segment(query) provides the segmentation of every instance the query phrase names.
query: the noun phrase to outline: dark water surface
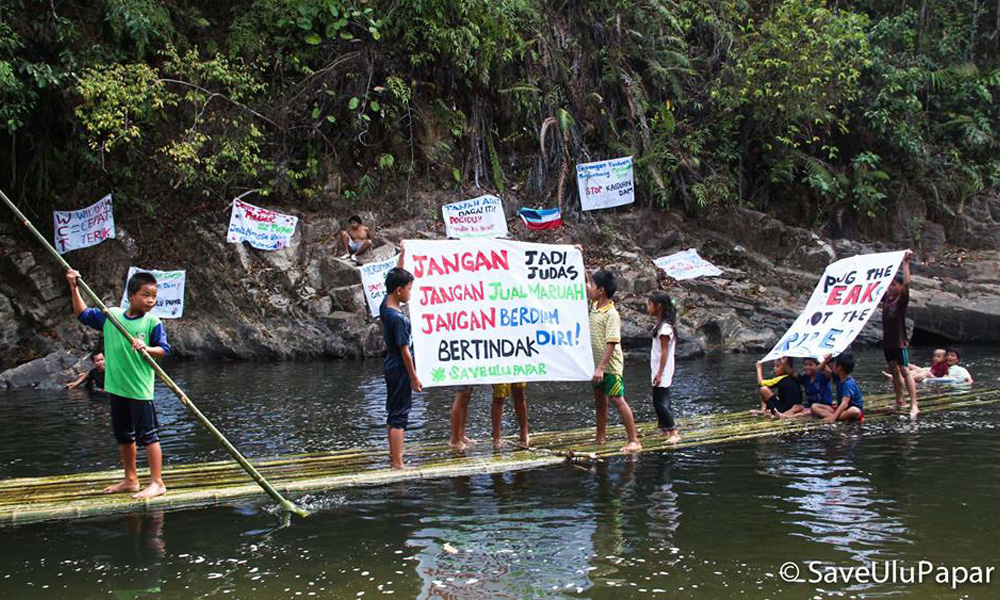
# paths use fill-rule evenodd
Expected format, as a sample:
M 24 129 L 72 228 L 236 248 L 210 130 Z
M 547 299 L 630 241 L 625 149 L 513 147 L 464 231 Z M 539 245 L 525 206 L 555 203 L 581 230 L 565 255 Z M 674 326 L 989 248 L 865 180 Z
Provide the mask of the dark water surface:
M 284 526 L 267 503 L 249 503 L 206 509 L 0 528 L 0 598 L 531 598 L 822 598 L 831 597 L 1000 598 L 1000 575 L 993 573 L 991 584 L 948 587 L 926 575 L 924 584 L 786 583 L 780 578 L 783 563 L 797 562 L 803 578 L 814 578 L 807 561 L 848 568 L 870 561 L 897 560 L 910 567 L 925 559 L 937 567 L 1000 567 L 1000 539 L 996 505 L 1000 492 L 1000 408 L 991 405 L 928 415 L 915 424 L 903 419 L 766 440 L 748 441 L 610 461 L 589 470 L 565 467 L 311 495 L 302 500 L 316 513 Z M 208 415 L 250 457 L 384 444 L 383 386 L 379 361 L 265 364 L 173 362 L 168 369 Z M 110 468 L 118 465 L 105 404 L 82 393 L 29 391 L 0 394 L 0 479 Z M 753 356 L 721 356 L 680 363 L 673 391 L 680 416 L 753 406 Z M 531 422 L 538 431 L 592 425 L 592 405 L 586 384 L 531 384 Z M 164 389 L 156 396 L 168 465 L 226 457 Z M 407 442 L 445 438 L 450 395 L 441 389 L 418 397 Z M 647 360 L 628 362 L 629 398 L 641 421 L 655 419 L 649 399 Z M 968 349 L 967 365 L 983 387 L 996 387 L 1000 364 L 995 348 Z M 867 392 L 885 391 L 880 352 L 862 353 L 858 378 Z M 475 392 L 469 434 L 488 440 L 489 402 L 486 390 Z M 506 415 L 506 433 L 516 433 L 512 414 Z M 914 361 L 927 360 L 929 349 L 914 351 Z

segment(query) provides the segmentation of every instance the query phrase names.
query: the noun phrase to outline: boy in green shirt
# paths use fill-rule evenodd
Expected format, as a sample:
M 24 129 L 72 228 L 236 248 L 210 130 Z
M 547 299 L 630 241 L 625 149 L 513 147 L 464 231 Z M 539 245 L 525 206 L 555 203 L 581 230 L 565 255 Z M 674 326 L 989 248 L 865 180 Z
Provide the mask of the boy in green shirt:
M 623 353 L 621 349 L 621 323 L 619 314 L 612 300 L 618 285 L 612 272 L 603 269 L 596 271 L 593 275 L 587 274 L 587 286 L 588 296 L 591 301 L 590 314 L 590 330 L 595 369 L 592 379 L 596 411 L 596 440 L 598 444 L 605 444 L 609 404 L 609 400 L 617 410 L 628 435 L 628 443 L 620 449 L 624 453 L 632 453 L 641 450 L 633 415 L 624 397 L 625 390 L 623 378 Z
M 153 402 L 154 372 L 140 354 L 143 349 L 154 359 L 163 359 L 170 351 L 165 331 L 158 317 L 150 313 L 156 305 L 157 281 L 150 273 L 138 272 L 127 282 L 127 293 L 130 305 L 127 311 L 117 308 L 110 308 L 109 313 L 115 316 L 135 340 L 132 344 L 118 330 L 101 310 L 87 307 L 77 286 L 78 271 L 70 270 L 66 275 L 69 285 L 74 313 L 83 324 L 103 332 L 106 367 L 105 389 L 109 396 L 112 426 L 125 472 L 125 480 L 104 489 L 104 493 L 136 492 L 132 497 L 138 499 L 148 499 L 165 493 L 166 489 L 162 479 L 162 453 L 157 432 L 158 423 Z M 150 470 L 150 484 L 140 491 L 136 465 L 137 445 L 145 447 Z

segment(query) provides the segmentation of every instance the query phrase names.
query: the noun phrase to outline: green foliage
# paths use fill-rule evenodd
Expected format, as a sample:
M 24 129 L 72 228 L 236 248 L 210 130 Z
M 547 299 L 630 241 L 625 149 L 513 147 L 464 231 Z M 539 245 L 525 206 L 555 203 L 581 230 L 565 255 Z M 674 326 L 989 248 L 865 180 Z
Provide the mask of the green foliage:
M 0 160 L 0 179 L 26 183 L 50 200 L 111 181 L 124 200 L 162 197 L 227 199 L 245 189 L 259 189 L 288 200 L 391 194 L 416 177 L 448 189 L 471 182 L 501 192 L 514 182 L 536 201 L 572 202 L 572 164 L 624 154 L 634 156 L 639 201 L 703 215 L 740 203 L 770 210 L 807 202 L 809 219 L 819 220 L 847 209 L 875 223 L 898 198 L 925 198 L 935 214 L 957 213 L 975 193 L 1000 187 L 1000 37 L 996 4 L 942 0 L 915 6 L 881 0 L 778 0 L 589 0 L 560 4 L 529 0 L 235 0 L 221 10 L 183 1 L 127 0 L 35 2 L 0 0 L 0 147 L 11 148 L 10 160 Z

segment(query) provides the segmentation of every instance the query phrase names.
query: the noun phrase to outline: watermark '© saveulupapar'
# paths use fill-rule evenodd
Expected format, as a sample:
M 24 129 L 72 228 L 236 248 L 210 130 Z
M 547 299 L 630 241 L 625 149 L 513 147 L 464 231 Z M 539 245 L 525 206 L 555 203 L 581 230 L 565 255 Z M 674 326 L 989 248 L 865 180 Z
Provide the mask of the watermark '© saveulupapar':
M 930 583 L 947 586 L 954 590 L 961 586 L 970 585 L 991 585 L 995 574 L 995 566 L 971 566 L 937 565 L 930 561 L 922 560 L 915 563 L 907 563 L 896 560 L 875 561 L 855 566 L 838 566 L 819 561 L 785 562 L 777 571 L 782 580 L 789 583 L 830 584 L 851 585 L 862 584 L 900 584 L 904 585 Z

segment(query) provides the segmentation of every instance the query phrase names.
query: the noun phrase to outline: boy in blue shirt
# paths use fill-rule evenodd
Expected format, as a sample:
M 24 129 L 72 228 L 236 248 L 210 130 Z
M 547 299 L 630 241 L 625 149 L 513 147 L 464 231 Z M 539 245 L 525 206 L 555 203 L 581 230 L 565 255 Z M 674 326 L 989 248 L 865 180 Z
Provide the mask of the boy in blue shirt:
M 850 353 L 842 353 L 831 361 L 831 356 L 827 355 L 819 367 L 829 370 L 832 374 L 836 389 L 836 406 L 814 404 L 811 408 L 814 415 L 829 423 L 840 421 L 863 421 L 863 395 L 857 383 L 851 375 L 855 366 L 855 359 Z
M 380 308 L 380 319 L 382 323 L 386 350 L 384 365 L 384 375 L 387 391 L 386 407 L 387 415 L 387 431 L 391 464 L 393 469 L 403 469 L 403 446 L 408 417 L 412 404 L 412 392 L 422 390 L 422 385 L 416 374 L 411 350 L 412 340 L 410 319 L 402 312 L 401 305 L 409 301 L 414 279 L 413 275 L 399 266 L 388 272 L 385 281 L 386 294 Z M 404 260 L 401 252 L 399 264 Z
M 135 341 L 130 343 L 100 309 L 87 307 L 77 286 L 78 271 L 70 270 L 65 274 L 70 287 L 73 312 L 84 325 L 103 332 L 106 366 L 104 387 L 109 397 L 112 428 L 117 442 L 125 474 L 123 481 L 103 489 L 104 493 L 136 492 L 132 498 L 147 499 L 164 494 L 166 489 L 162 479 L 162 452 L 158 436 L 158 420 L 153 402 L 155 374 L 140 353 L 144 349 L 153 359 L 163 359 L 170 351 L 165 331 L 159 319 L 151 312 L 156 305 L 157 283 L 153 275 L 143 272 L 136 273 L 127 282 L 128 310 L 113 307 L 108 310 L 122 325 Z M 137 446 L 145 447 L 150 473 L 150 484 L 141 491 L 136 466 Z

